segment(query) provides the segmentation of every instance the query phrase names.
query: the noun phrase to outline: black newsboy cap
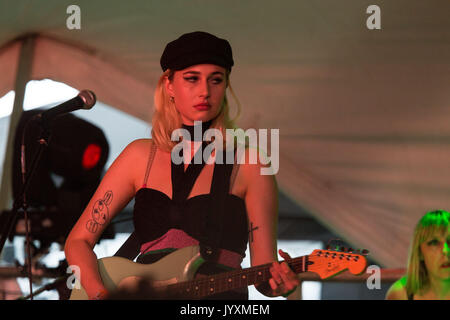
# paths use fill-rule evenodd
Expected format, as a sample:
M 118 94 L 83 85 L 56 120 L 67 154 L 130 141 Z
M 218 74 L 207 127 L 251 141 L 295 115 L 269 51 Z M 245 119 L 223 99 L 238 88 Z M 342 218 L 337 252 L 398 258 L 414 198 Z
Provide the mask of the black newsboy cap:
M 198 31 L 184 34 L 177 39 L 167 44 L 161 57 L 160 62 L 163 72 L 168 69 L 175 70 L 181 70 L 190 66 L 198 64 L 210 63 L 224 67 L 230 71 L 234 63 L 232 56 L 232 50 L 228 41 L 217 37 L 206 32 Z

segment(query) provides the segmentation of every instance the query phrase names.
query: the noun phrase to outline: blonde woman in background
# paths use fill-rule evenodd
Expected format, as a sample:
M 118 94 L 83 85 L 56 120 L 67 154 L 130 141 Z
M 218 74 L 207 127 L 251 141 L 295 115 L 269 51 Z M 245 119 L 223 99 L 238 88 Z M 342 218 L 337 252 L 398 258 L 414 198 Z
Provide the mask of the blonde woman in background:
M 416 226 L 410 249 L 407 268 L 407 274 L 393 284 L 387 293 L 386 299 L 391 300 L 450 300 L 450 227 L 449 223 L 450 217 L 450 213 L 442 210 L 438 210 L 429 212 L 423 216 Z

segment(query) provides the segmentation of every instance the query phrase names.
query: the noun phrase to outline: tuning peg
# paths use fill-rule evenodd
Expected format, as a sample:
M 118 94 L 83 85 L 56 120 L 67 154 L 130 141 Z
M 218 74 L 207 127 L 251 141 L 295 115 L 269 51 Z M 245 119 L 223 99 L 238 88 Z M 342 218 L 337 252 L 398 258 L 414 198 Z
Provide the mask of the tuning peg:
M 354 249 L 352 248 L 348 248 L 348 252 L 351 252 L 349 253 L 353 252 Z
M 341 248 L 337 251 L 346 252 L 346 248 L 344 246 L 340 247 Z
M 361 252 L 361 254 L 366 256 L 367 255 L 369 254 L 369 250 L 365 249 L 364 248 Z

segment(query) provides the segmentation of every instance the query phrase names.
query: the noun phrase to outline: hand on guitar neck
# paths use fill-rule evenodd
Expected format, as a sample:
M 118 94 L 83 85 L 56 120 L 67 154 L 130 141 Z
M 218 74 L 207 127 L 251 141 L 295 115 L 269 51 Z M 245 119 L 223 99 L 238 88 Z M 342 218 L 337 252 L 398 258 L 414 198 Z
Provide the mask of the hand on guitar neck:
M 259 291 L 267 296 L 275 297 L 280 295 L 286 296 L 295 290 L 300 283 L 298 277 L 292 270 L 285 261 L 280 262 L 273 262 L 269 270 L 272 277 L 271 277 L 268 282 L 257 285 L 256 286 Z M 280 249 L 279 252 L 280 256 L 285 260 L 289 260 L 292 259 L 289 254 L 285 252 Z

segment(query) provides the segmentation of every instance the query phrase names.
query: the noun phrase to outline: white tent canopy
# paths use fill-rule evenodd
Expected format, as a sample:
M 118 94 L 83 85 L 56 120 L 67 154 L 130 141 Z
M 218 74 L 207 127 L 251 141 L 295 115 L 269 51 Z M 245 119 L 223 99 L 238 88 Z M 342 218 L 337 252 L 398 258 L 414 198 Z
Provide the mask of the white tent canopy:
M 187 32 L 202 30 L 230 40 L 236 64 L 230 78 L 243 108 L 238 124 L 243 128 L 280 129 L 280 165 L 277 179 L 280 189 L 299 205 L 348 241 L 370 250 L 373 258 L 385 267 L 404 267 L 412 229 L 420 216 L 434 208 L 450 209 L 450 125 L 450 25 L 448 1 L 375 1 L 381 10 L 381 30 L 369 30 L 366 26 L 368 1 L 209 1 L 205 0 L 185 1 L 76 1 L 81 10 L 81 30 L 68 30 L 66 9 L 73 1 L 57 0 L 35 1 L 0 1 L 0 97 L 12 90 L 17 90 L 26 80 L 47 78 L 66 83 L 78 89 L 91 89 L 99 100 L 146 121 L 150 119 L 153 106 L 153 90 L 161 73 L 159 58 L 166 43 Z M 21 53 L 23 43 L 28 43 L 29 48 Z

